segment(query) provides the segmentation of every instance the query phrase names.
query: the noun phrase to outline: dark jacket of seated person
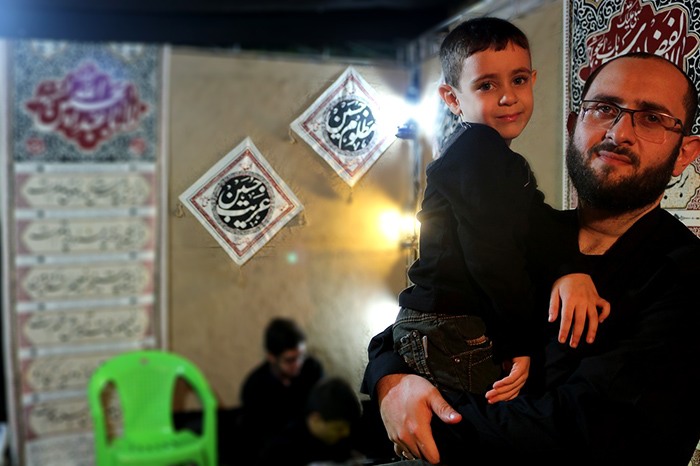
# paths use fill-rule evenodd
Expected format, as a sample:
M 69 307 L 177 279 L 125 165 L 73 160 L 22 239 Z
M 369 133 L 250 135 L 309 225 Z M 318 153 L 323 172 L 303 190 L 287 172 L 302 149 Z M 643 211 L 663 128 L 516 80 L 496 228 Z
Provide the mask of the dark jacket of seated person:
M 306 407 L 305 419 L 290 422 L 280 433 L 271 437 L 262 450 L 258 465 L 267 466 L 284 464 L 288 466 L 306 466 L 312 464 L 351 464 L 352 460 L 360 458 L 361 454 L 354 450 L 350 440 L 352 430 L 360 418 L 362 411 L 360 402 L 351 386 L 343 379 L 334 377 L 321 380 L 311 391 Z

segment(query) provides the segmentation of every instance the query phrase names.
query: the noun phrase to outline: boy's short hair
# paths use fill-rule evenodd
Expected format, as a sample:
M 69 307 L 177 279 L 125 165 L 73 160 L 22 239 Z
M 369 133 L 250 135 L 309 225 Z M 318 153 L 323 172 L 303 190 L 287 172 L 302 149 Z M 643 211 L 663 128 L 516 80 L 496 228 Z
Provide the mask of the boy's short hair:
M 325 421 L 346 421 L 351 424 L 355 423 L 360 419 L 362 412 L 362 407 L 356 394 L 348 382 L 341 378 L 337 377 L 329 377 L 318 381 L 311 391 L 308 398 L 306 409 L 307 415 L 316 411 Z
M 518 27 L 506 20 L 493 17 L 480 17 L 471 19 L 461 23 L 449 32 L 442 42 L 439 53 L 445 83 L 454 87 L 458 87 L 464 60 L 475 53 L 490 49 L 498 51 L 504 50 L 511 43 L 524 49 L 530 51 L 529 41 L 526 36 Z
M 296 349 L 300 344 L 306 342 L 306 335 L 293 319 L 278 317 L 272 319 L 268 324 L 265 331 L 265 348 L 267 352 L 275 356 L 278 356 L 285 351 L 292 349 Z

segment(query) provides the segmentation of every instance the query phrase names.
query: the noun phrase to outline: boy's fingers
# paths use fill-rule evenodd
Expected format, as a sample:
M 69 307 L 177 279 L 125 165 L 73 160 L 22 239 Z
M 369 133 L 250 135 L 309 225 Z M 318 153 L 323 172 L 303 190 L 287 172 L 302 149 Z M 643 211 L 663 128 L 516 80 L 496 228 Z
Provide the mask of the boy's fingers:
M 586 340 L 590 345 L 595 339 L 599 322 L 596 318 L 597 314 L 597 308 L 591 310 L 588 317 L 588 326 L 589 324 Z
M 601 298 L 598 303 L 597 306 L 601 309 L 598 316 L 598 320 L 601 324 L 610 314 L 611 307 L 609 302 Z
M 556 289 L 551 291 L 550 297 L 550 301 L 548 315 L 548 321 L 553 322 L 557 319 L 558 315 L 559 306 L 560 306 L 559 298 L 559 294 Z
M 560 325 L 560 329 L 558 339 L 560 343 L 564 343 L 568 336 L 569 332 L 571 328 L 571 313 L 564 310 L 563 309 L 562 313 Z

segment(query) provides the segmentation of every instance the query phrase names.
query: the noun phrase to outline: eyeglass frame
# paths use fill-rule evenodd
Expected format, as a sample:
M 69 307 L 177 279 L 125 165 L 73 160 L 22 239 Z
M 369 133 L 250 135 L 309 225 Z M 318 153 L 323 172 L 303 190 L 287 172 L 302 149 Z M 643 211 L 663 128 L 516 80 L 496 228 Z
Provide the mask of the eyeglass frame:
M 609 106 L 617 109 L 619 113 L 611 121 L 610 125 L 605 129 L 611 129 L 619 122 L 623 114 L 627 113 L 630 114 L 632 126 L 635 128 L 635 135 L 639 136 L 636 131 L 635 114 L 644 112 L 672 119 L 674 121 L 675 125 L 669 128 L 660 123 L 660 125 L 664 130 L 681 134 L 683 136 L 687 136 L 690 134 L 685 130 L 685 126 L 682 120 L 667 113 L 652 110 L 642 109 L 635 110 L 622 107 L 614 103 L 607 101 L 591 99 L 591 100 L 582 100 L 580 111 L 582 115 L 582 121 L 586 122 L 585 117 L 587 112 L 593 110 L 593 108 L 584 108 L 587 103 L 601 104 Z M 680 129 L 676 129 L 676 125 L 680 126 Z M 658 143 L 665 142 L 665 138 Z M 600 126 L 601 128 L 605 128 L 604 126 Z

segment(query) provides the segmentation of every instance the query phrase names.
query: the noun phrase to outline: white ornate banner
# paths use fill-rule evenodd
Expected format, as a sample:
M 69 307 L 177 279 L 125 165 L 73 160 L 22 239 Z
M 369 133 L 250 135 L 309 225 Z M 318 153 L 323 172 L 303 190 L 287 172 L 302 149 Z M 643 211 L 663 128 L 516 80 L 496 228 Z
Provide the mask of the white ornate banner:
M 98 363 L 125 350 L 163 346 L 162 293 L 165 280 L 162 265 L 161 217 L 163 196 L 162 145 L 163 48 L 154 45 L 39 41 L 18 41 L 3 44 L 0 102 L 7 123 L 0 126 L 1 188 L 3 237 L 3 317 L 9 414 L 12 436 L 12 464 L 24 466 L 88 466 L 94 464 L 92 424 L 86 401 L 86 384 Z
M 303 113 L 289 126 L 308 143 L 336 172 L 351 188 L 364 175 L 379 157 L 395 140 L 395 128 L 389 128 L 387 119 L 383 117 L 381 106 L 374 90 L 353 67 L 348 67 L 344 73 Z
M 250 139 L 246 138 L 179 196 L 180 201 L 185 205 L 237 264 L 241 266 L 269 241 L 292 219 L 303 210 L 301 203 L 290 189 L 268 163 Z

